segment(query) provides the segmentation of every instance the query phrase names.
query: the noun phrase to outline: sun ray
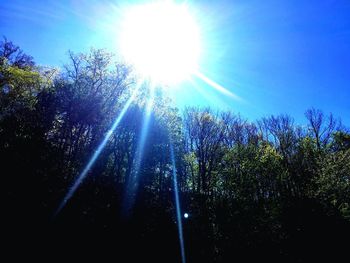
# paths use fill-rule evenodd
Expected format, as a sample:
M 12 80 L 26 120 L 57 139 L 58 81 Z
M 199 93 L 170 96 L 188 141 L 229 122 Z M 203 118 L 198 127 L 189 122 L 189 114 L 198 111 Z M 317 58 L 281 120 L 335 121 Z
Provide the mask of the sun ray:
M 243 99 L 237 95 L 230 91 L 225 88 L 216 82 L 212 80 L 206 76 L 202 73 L 198 71 L 197 71 L 193 73 L 194 75 L 203 81 L 216 90 L 223 94 L 232 98 L 238 101 L 243 101 Z
M 148 102 L 147 100 L 146 110 L 142 126 L 140 137 L 136 151 L 136 155 L 131 173 L 125 190 L 125 194 L 122 211 L 123 215 L 127 218 L 130 214 L 130 210 L 133 206 L 135 201 L 135 196 L 138 188 L 139 178 L 139 172 L 141 165 L 146 141 L 149 129 L 151 115 L 154 102 L 154 87 L 151 83 L 150 87 L 150 92 Z
M 201 87 L 192 79 L 190 79 L 191 87 L 203 97 L 208 103 L 216 105 L 220 105 L 220 106 L 224 107 L 224 106 L 228 108 L 229 106 L 226 102 L 216 95 L 218 94 L 210 94 L 208 90 Z
M 134 100 L 140 87 L 139 83 L 127 101 L 111 127 L 106 134 L 104 138 L 100 144 L 91 157 L 89 161 L 83 170 L 70 188 L 66 195 L 60 204 L 57 210 L 55 211 L 54 216 L 57 216 L 67 203 L 72 197 L 77 189 L 86 177 L 88 173 L 98 158 L 100 154 L 106 145 L 109 139 L 123 118 L 124 116 L 131 104 Z
M 182 263 L 186 263 L 185 251 L 184 240 L 183 236 L 182 217 L 181 206 L 179 196 L 178 186 L 177 179 L 177 174 L 175 157 L 174 152 L 173 145 L 170 141 L 170 153 L 172 165 L 173 181 L 174 193 L 175 197 L 176 213 L 178 229 L 179 240 L 180 244 L 181 254 Z

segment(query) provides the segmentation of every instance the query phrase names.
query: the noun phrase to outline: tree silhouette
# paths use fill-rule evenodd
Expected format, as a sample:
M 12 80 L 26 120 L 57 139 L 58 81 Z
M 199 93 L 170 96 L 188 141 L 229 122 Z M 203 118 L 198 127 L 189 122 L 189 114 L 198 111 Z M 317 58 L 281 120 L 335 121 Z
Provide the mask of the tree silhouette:
M 144 260 L 179 262 L 180 258 L 172 172 L 174 168 L 170 153 L 171 144 L 174 150 L 179 193 L 182 207 L 188 215 L 183 225 L 187 258 L 189 262 L 223 262 L 260 260 L 298 262 L 329 258 L 335 260 L 345 254 L 345 239 L 350 231 L 350 133 L 331 114 L 326 118 L 321 110 L 309 109 L 305 114 L 308 124 L 305 128 L 296 124 L 289 115 L 269 116 L 253 123 L 232 112 L 217 112 L 207 108 L 189 108 L 179 111 L 161 91 L 156 91 L 147 137 L 138 169 L 137 190 L 130 194 L 130 182 L 134 172 L 146 109 L 145 99 L 149 93 L 147 85 L 135 98 L 83 182 L 58 216 L 53 218 L 54 211 L 96 150 L 138 84 L 131 68 L 116 61 L 113 55 L 104 50 L 91 49 L 86 55 L 69 52 L 67 64 L 59 70 L 36 66 L 32 58 L 11 42 L 5 39 L 0 44 L 0 146 L 1 174 L 5 198 L 2 215 L 8 241 L 22 239 L 26 247 L 39 246 L 55 253 L 65 247 L 75 247 L 76 251 L 68 249 L 66 253 L 83 252 L 86 256 L 100 251 L 105 256 L 113 255 L 117 248 L 118 257 L 128 256 L 131 262 L 141 255 Z M 123 212 L 123 207 L 130 196 L 136 199 L 127 218 Z M 161 252 L 169 254 L 166 259 Z

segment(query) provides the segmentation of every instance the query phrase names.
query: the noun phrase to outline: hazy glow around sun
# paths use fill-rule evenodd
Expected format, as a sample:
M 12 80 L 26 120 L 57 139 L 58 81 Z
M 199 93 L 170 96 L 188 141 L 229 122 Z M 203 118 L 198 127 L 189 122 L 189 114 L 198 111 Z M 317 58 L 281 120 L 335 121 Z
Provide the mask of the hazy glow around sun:
M 148 78 L 152 81 L 161 84 L 175 84 L 184 80 L 197 70 L 197 66 L 200 53 L 200 37 L 198 28 L 186 5 L 182 4 L 175 4 L 170 1 L 166 1 L 128 7 L 127 12 L 125 12 L 121 26 L 120 45 L 121 51 L 124 58 L 127 62 L 133 64 L 138 73 Z

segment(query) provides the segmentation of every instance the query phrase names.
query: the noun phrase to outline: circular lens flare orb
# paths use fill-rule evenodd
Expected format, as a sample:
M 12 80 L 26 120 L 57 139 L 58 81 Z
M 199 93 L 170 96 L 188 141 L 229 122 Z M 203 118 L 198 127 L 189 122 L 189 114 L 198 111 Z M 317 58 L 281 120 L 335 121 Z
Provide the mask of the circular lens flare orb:
M 197 70 L 198 61 L 200 53 L 200 36 L 199 31 L 194 19 L 191 15 L 188 8 L 185 4 L 176 4 L 170 1 L 166 1 L 134 6 L 129 7 L 125 13 L 123 18 L 120 39 L 120 46 L 123 57 L 129 63 L 133 65 L 137 72 L 139 74 L 158 84 L 176 84 L 188 78 L 191 74 Z

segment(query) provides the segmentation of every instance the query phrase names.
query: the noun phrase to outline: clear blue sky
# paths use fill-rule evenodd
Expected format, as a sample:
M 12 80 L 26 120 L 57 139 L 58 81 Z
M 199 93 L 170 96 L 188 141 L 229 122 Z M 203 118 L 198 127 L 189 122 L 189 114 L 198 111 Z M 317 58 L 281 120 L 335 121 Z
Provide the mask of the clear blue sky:
M 326 113 L 333 112 L 335 116 L 341 117 L 346 126 L 350 126 L 350 0 L 294 0 L 249 0 L 211 1 L 192 1 L 191 6 L 196 16 L 201 22 L 201 29 L 204 40 L 204 53 L 201 63 L 201 70 L 209 77 L 241 97 L 245 102 L 231 100 L 209 89 L 205 84 L 198 80 L 194 81 L 208 94 L 204 97 L 189 87 L 193 84 L 186 84 L 184 93 L 176 98 L 180 105 L 206 105 L 225 109 L 229 108 L 252 120 L 270 114 L 289 113 L 299 124 L 304 122 L 303 112 L 311 106 L 321 109 Z M 45 65 L 59 66 L 65 63 L 68 49 L 78 52 L 87 50 L 91 47 L 114 49 L 115 38 L 112 21 L 118 21 L 118 6 L 123 5 L 123 1 L 102 1 L 82 0 L 50 1 L 0 0 L 0 33 L 20 46 L 26 52 L 34 57 L 37 63 Z

